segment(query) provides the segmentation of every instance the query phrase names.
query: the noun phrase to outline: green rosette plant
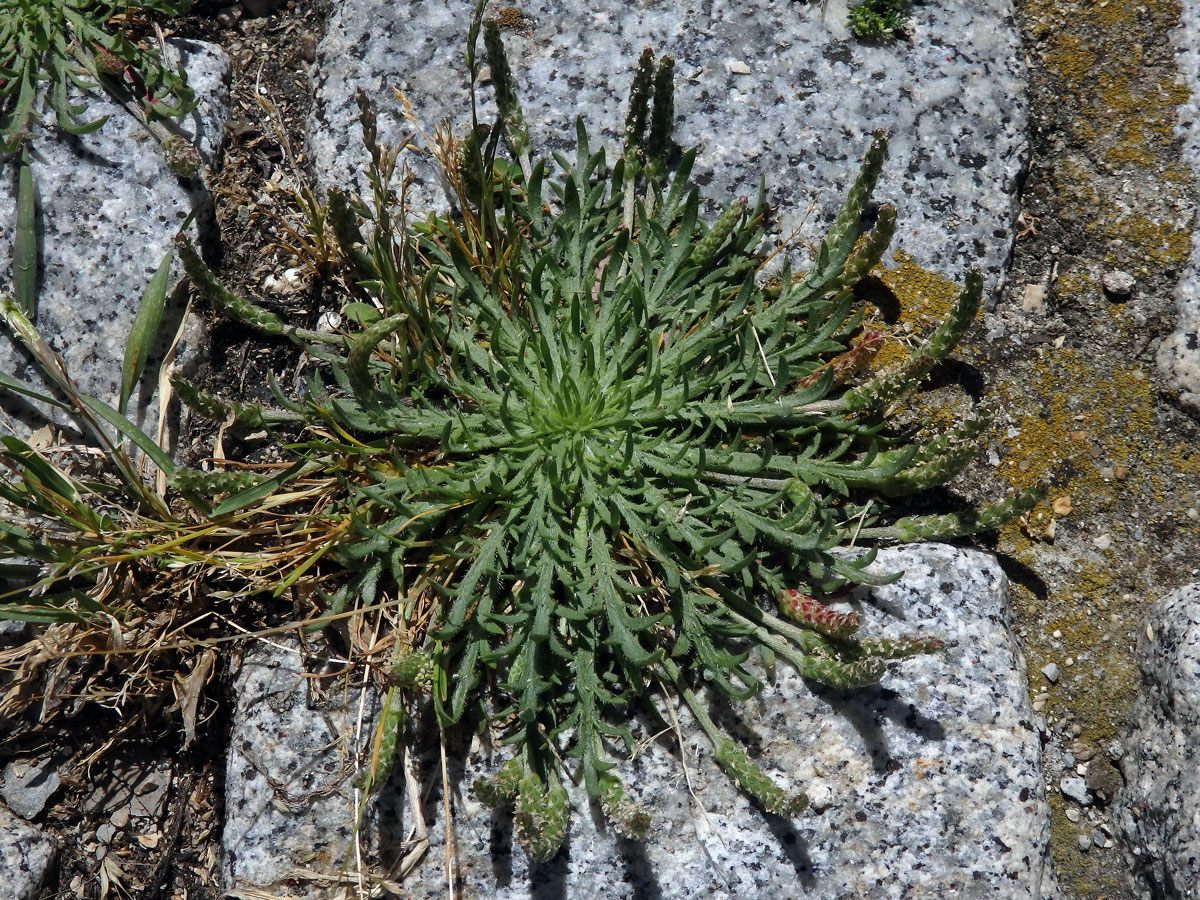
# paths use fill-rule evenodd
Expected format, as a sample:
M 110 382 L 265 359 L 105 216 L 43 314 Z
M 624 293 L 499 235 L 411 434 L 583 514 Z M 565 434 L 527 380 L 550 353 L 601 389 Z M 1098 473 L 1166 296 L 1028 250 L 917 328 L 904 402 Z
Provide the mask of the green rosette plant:
M 514 805 L 517 838 L 535 861 L 553 857 L 569 829 L 565 780 L 578 779 L 621 833 L 642 837 L 650 820 L 612 772 L 616 756 L 633 750 L 630 704 L 685 704 L 713 744 L 715 761 L 765 810 L 791 816 L 806 804 L 802 793 L 781 790 L 713 720 L 706 707 L 715 694 L 742 701 L 760 689 L 749 655 L 788 661 L 809 679 L 845 688 L 875 683 L 892 661 L 941 647 L 932 636 L 882 641 L 858 637 L 859 621 L 814 599 L 857 585 L 885 583 L 863 542 L 942 538 L 994 527 L 1034 505 L 1038 488 L 971 512 L 934 517 L 889 517 L 889 499 L 944 483 L 971 460 L 987 415 L 980 413 L 934 437 L 889 429 L 889 413 L 956 346 L 980 307 L 983 278 L 973 270 L 947 318 L 902 362 L 882 372 L 864 372 L 881 340 L 854 302 L 853 287 L 880 259 L 894 231 L 895 209 L 879 207 L 868 230 L 863 225 L 887 149 L 882 133 L 871 139 L 860 173 L 806 271 L 765 280 L 759 255 L 765 199 L 735 201 L 709 224 L 690 176 L 694 152 L 674 158 L 672 60 L 644 52 L 634 76 L 622 150 L 612 161 L 578 123 L 574 156 L 535 157 L 496 25 L 476 18 L 466 59 L 473 84 L 478 72 L 474 46 L 482 29 L 500 116 L 490 130 L 474 118 L 465 138 L 439 129 L 433 149 L 457 198 L 457 212 L 410 223 L 391 186 L 397 152 L 379 143 L 372 105 L 360 94 L 362 131 L 371 159 L 369 201 L 331 191 L 327 217 L 359 284 L 342 335 L 303 330 L 222 287 L 186 239 L 176 245 L 192 281 L 225 313 L 269 335 L 291 339 L 322 365 L 301 399 L 275 391 L 280 410 L 228 404 L 176 380 L 177 391 L 199 409 L 260 427 L 284 420 L 307 425 L 294 471 L 336 475 L 341 490 L 325 499 L 321 515 L 337 523 L 327 554 L 349 574 L 325 594 L 330 614 L 391 595 L 403 605 L 394 676 L 372 762 L 361 783 L 370 790 L 386 775 L 405 717 L 401 691 L 429 691 L 442 726 L 478 717 L 501 733 L 509 759 L 475 791 L 489 805 Z M 221 503 L 226 512 L 263 495 L 256 486 Z

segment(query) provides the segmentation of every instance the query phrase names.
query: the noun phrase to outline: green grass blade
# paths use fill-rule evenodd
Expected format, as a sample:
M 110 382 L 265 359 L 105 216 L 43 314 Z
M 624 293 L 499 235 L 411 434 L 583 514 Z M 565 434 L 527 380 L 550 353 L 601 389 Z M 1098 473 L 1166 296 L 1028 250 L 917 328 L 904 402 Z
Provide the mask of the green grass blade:
M 9 375 L 0 372 L 0 388 L 29 397 L 38 401 L 64 410 L 69 409 L 68 405 L 51 397 L 36 391 Z
M 144 292 L 139 309 L 133 322 L 122 365 L 120 396 L 117 410 L 121 415 L 125 414 L 129 398 L 143 371 L 161 322 L 170 276 L 171 267 L 174 257 L 174 248 L 170 247 Z
M 22 603 L 0 604 L 0 619 L 4 620 L 23 621 L 38 624 L 56 624 L 76 622 L 86 622 L 90 618 L 86 613 L 64 606 L 51 605 L 44 601 L 53 601 L 64 603 L 80 592 L 73 592 L 69 594 L 39 598 L 43 603 Z
M 175 472 L 177 467 L 173 460 L 160 448 L 156 442 L 110 406 L 89 395 L 80 395 L 80 399 L 87 409 L 114 426 L 121 435 L 132 442 L 140 449 L 168 476 Z
M 233 495 L 214 507 L 211 513 L 211 518 L 217 518 L 243 508 L 266 498 L 272 494 L 288 481 L 297 476 L 305 465 L 305 461 L 299 461 L 280 474 L 257 485 Z
M 22 153 L 19 165 L 18 180 L 16 230 L 13 251 L 13 288 L 16 301 L 20 308 L 29 319 L 35 319 L 37 282 L 37 221 L 34 184 L 27 150 Z

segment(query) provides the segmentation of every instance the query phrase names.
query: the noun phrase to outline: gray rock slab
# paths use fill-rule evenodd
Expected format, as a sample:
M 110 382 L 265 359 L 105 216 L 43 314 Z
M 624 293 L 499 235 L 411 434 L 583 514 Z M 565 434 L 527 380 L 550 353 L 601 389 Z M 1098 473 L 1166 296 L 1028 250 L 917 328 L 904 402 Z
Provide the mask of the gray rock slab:
M 56 759 L 17 759 L 9 762 L 0 775 L 0 796 L 12 811 L 28 820 L 37 817 L 60 785 Z
M 354 802 L 349 750 L 370 739 L 378 698 L 372 694 L 364 699 L 362 740 L 353 741 L 359 720 L 357 699 L 339 695 L 324 699 L 312 694 L 307 670 L 293 642 L 251 647 L 242 661 L 235 686 L 237 700 L 227 764 L 225 822 L 222 840 L 225 890 L 233 892 L 249 888 L 296 896 L 296 872 L 333 872 L 338 870 L 353 836 Z M 325 896 L 317 886 L 307 896 Z
M 1200 898 L 1200 583 L 1173 592 L 1152 607 L 1138 650 L 1144 688 L 1136 703 L 1120 763 L 1126 784 L 1117 796 L 1115 822 L 1131 856 L 1143 897 L 1176 898 Z
M 776 233 L 811 242 L 831 220 L 874 130 L 889 130 L 891 154 L 875 197 L 898 204 L 897 246 L 921 264 L 958 281 L 967 265 L 982 264 L 993 283 L 1002 273 L 1011 249 L 1016 193 L 1027 156 L 1023 63 L 1010 0 L 985 0 L 969 4 L 937 0 L 912 6 L 912 39 L 877 48 L 854 41 L 845 28 L 845 4 L 734 0 L 687 4 L 669 0 L 534 1 L 518 5 L 525 23 L 504 36 L 535 146 L 544 155 L 573 148 L 575 116 L 582 116 L 594 143 L 618 150 L 633 66 L 645 45 L 676 57 L 676 140 L 700 148 L 695 175 L 710 200 L 721 203 L 756 194 L 763 175 L 772 202 L 779 204 Z M 367 158 L 360 137 L 355 92 L 361 86 L 378 106 L 381 137 L 392 144 L 413 133 L 392 88 L 405 92 L 425 133 L 447 119 L 461 130 L 469 124 L 467 85 L 462 59 L 472 3 L 461 0 L 418 0 L 403 4 L 345 0 L 335 5 L 314 71 L 316 90 L 308 145 L 321 184 L 366 187 L 359 174 Z M 405 158 L 419 179 L 409 199 L 416 210 L 446 204 L 429 160 L 409 153 Z M 482 88 L 482 121 L 494 118 L 490 88 Z
M 0 900 L 30 900 L 38 894 L 56 853 L 54 842 L 39 830 L 0 805 Z
M 1193 231 L 1192 252 L 1176 287 L 1178 314 L 1175 331 L 1161 344 L 1157 353 L 1157 362 L 1171 389 L 1178 392 L 1180 404 L 1196 413 L 1200 413 L 1200 231 Z M 1184 0 L 1181 4 L 1180 23 L 1174 34 L 1177 66 L 1190 91 L 1189 100 L 1180 107 L 1177 134 L 1183 141 L 1183 156 L 1193 175 L 1195 182 L 1200 186 L 1200 0 Z
M 711 749 L 684 708 L 677 710 L 688 781 L 680 764 L 680 741 L 671 733 L 656 738 L 651 722 L 632 723 L 645 742 L 634 761 L 621 764 L 620 777 L 655 817 L 653 836 L 644 844 L 616 837 L 578 789 L 572 790 L 573 818 L 566 850 L 550 863 L 532 867 L 512 839 L 511 819 L 479 806 L 468 786 L 501 762 L 468 735 L 452 736 L 448 762 L 459 896 L 509 900 L 612 900 L 634 898 L 730 900 L 735 897 L 892 898 L 912 897 L 1057 898 L 1059 891 L 1048 861 L 1049 813 L 1040 770 L 1040 742 L 1028 696 L 1022 651 L 1009 630 L 1008 584 L 995 559 L 984 553 L 928 545 L 882 551 L 876 568 L 905 575 L 898 583 L 853 596 L 846 605 L 862 612 L 868 634 L 935 633 L 954 643 L 942 656 L 906 660 L 872 688 L 844 693 L 808 684 L 782 662 L 761 696 L 735 710 L 719 699 L 712 706 L 717 720 L 747 741 L 761 766 L 783 787 L 804 787 L 813 806 L 791 821 L 762 814 L 716 769 Z M 316 827 L 312 808 L 287 815 L 263 778 L 233 758 L 253 753 L 259 768 L 282 774 L 325 765 L 306 748 L 327 746 L 333 738 L 323 716 L 306 709 L 296 673 L 279 653 L 243 669 L 226 806 L 231 817 L 251 815 L 253 826 L 227 826 L 225 843 L 236 877 L 279 878 L 299 868 L 297 858 L 340 859 L 351 807 L 348 791 L 328 797 L 327 825 Z M 430 843 L 423 864 L 402 883 L 402 895 L 420 900 L 446 897 L 438 730 L 429 715 L 421 714 L 414 731 L 432 736 L 414 769 Z M 371 840 L 385 848 L 385 867 L 414 832 L 402 778 L 395 778 Z M 325 769 L 305 789 L 330 782 Z
M 57 134 L 46 124 L 34 129 L 30 167 L 37 187 L 41 233 L 39 241 L 40 271 L 36 327 L 64 361 L 82 390 L 114 405 L 118 394 L 121 363 L 133 321 L 143 293 L 181 223 L 196 204 L 208 203 L 207 193 L 199 183 L 184 184 L 169 170 L 164 155 L 130 113 L 101 94 L 88 95 L 87 119 L 110 116 L 99 130 L 79 137 Z M 229 64 L 222 51 L 208 44 L 179 40 L 172 45 L 182 54 L 191 84 L 202 104 L 179 124 L 193 135 L 205 163 L 215 162 L 229 110 Z M 12 249 L 15 226 L 16 167 L 11 160 L 0 169 L 0 289 L 12 289 Z M 6 329 L 0 329 L 0 369 L 36 386 L 44 383 L 34 362 L 12 343 Z M 0 396 L 3 410 L 29 427 L 38 427 L 44 421 L 17 398 L 6 393 Z M 148 377 L 130 405 L 136 416 L 144 422 L 155 379 Z M 177 327 L 182 307 L 176 304 L 168 309 L 164 322 Z

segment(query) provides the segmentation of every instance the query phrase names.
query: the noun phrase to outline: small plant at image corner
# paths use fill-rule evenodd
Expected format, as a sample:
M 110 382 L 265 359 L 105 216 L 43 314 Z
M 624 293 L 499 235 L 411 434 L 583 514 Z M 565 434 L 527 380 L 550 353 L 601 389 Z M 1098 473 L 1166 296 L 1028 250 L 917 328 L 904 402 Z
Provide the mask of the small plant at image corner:
M 908 11 L 911 0 L 866 0 L 850 6 L 847 11 L 849 27 L 856 38 L 870 42 L 887 43 L 904 35 L 909 23 Z
M 84 134 L 99 128 L 107 117 L 86 119 L 87 103 L 73 103 L 68 94 L 72 87 L 86 93 L 101 88 L 149 122 L 182 116 L 198 103 L 181 66 L 172 69 L 163 61 L 160 30 L 158 47 L 130 38 L 129 29 L 142 23 L 145 11 L 177 16 L 189 8 L 191 0 L 0 0 L 0 155 L 16 153 L 31 139 L 31 123 L 40 116 L 38 109 L 39 82 L 47 82 L 46 98 L 54 114 L 56 127 L 70 134 Z

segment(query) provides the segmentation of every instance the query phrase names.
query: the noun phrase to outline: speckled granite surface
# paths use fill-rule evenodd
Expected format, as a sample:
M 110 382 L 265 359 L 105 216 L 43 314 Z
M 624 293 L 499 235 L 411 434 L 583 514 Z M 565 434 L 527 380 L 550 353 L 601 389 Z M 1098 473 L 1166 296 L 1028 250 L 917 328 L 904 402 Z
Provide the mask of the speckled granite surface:
M 492 767 L 477 747 L 450 759 L 460 896 L 496 900 L 589 900 L 763 897 L 862 898 L 953 897 L 988 898 L 1053 898 L 1059 895 L 1047 861 L 1049 814 L 1040 777 L 1040 744 L 1028 698 L 1021 652 L 1008 629 L 1007 582 L 991 555 L 936 545 L 883 550 L 877 566 L 906 572 L 902 581 L 851 601 L 865 618 L 864 633 L 891 635 L 925 629 L 958 643 L 943 655 L 905 661 L 876 687 L 850 693 L 812 688 L 781 662 L 774 685 L 734 716 L 725 703 L 715 703 L 713 713 L 752 745 L 760 763 L 781 785 L 804 785 L 814 806 L 793 821 L 762 815 L 715 767 L 709 747 L 684 710 L 679 712 L 692 795 L 680 772 L 678 742 L 671 734 L 648 741 L 635 763 L 624 765 L 623 780 L 655 812 L 654 836 L 645 845 L 616 838 L 589 809 L 582 791 L 573 791 L 574 813 L 566 852 L 533 870 L 513 844 L 509 819 L 478 806 L 469 792 L 470 781 Z M 341 856 L 330 834 L 345 840 L 346 831 L 312 831 L 317 818 L 343 823 L 349 818 L 349 795 L 318 800 L 294 815 L 284 813 L 259 775 L 253 798 L 231 762 L 225 844 L 234 856 L 236 872 L 276 881 L 297 866 L 296 857 L 276 857 L 271 869 L 266 855 L 284 849 L 336 862 Z M 279 669 L 292 704 L 279 711 L 257 673 L 240 688 L 234 751 L 255 754 L 264 768 L 292 735 L 307 749 L 330 741 L 321 713 L 309 713 L 308 725 L 296 718 L 297 680 Z M 435 727 L 425 719 L 434 747 L 418 771 L 431 844 L 423 866 L 403 883 L 403 895 L 421 900 L 444 897 L 440 780 Z M 384 848 L 400 849 L 412 823 L 405 814 L 374 837 Z M 385 800 L 389 809 L 405 809 L 403 787 Z M 308 791 L 328 782 L 324 769 L 303 786 Z M 335 766 L 336 749 L 312 766 Z M 253 825 L 234 824 L 249 815 Z
M 19 818 L 0 804 L 0 900 L 30 900 L 37 896 L 56 852 L 53 842 L 32 825 Z
M 130 328 L 144 289 L 160 263 L 181 221 L 207 195 L 200 189 L 189 190 L 169 171 L 164 156 L 129 113 L 100 94 L 89 97 L 88 120 L 108 113 L 110 119 L 97 131 L 75 138 L 60 138 L 43 128 L 35 131 L 31 166 L 39 194 L 42 237 L 39 245 L 41 269 L 36 326 L 65 361 L 82 390 L 113 404 L 117 397 L 121 364 Z M 191 85 L 202 99 L 202 105 L 183 121 L 183 127 L 199 136 L 202 155 L 210 163 L 218 150 L 228 109 L 228 63 L 220 49 L 194 42 L 180 42 Z M 15 181 L 13 165 L 5 164 L 0 179 L 0 285 L 11 288 L 11 256 L 15 219 Z M 43 384 L 35 366 L 4 334 L 0 336 L 0 369 L 34 384 Z M 42 421 L 22 414 L 25 406 L 15 398 L 3 394 L 4 411 L 35 427 Z M 153 381 L 131 403 L 144 417 Z M 174 308 L 174 325 L 178 325 L 179 308 Z
M 245 887 L 282 886 L 298 870 L 337 872 L 351 840 L 354 804 L 349 748 L 362 745 L 364 738 L 354 741 L 360 714 L 357 698 L 321 695 L 320 683 L 303 677 L 311 669 L 292 640 L 251 645 L 242 662 L 235 681 L 236 705 L 226 771 L 223 875 L 225 889 L 235 891 Z M 370 737 L 376 712 L 377 695 L 365 696 L 361 734 Z M 306 896 L 325 896 L 316 888 Z
M 811 239 L 831 219 L 874 129 L 890 130 L 893 148 L 876 199 L 897 202 L 900 217 L 895 244 L 924 265 L 958 280 L 967 265 L 982 262 L 993 277 L 1000 272 L 1011 247 L 1015 192 L 1024 167 L 1026 114 L 1020 47 L 1009 0 L 982 0 L 968 4 L 937 0 L 912 6 L 913 39 L 877 48 L 848 39 L 843 4 L 779 2 L 775 0 L 588 0 L 534 0 L 518 5 L 526 20 L 504 36 L 536 148 L 563 151 L 574 137 L 573 118 L 581 115 L 593 138 L 617 148 L 633 64 L 644 45 L 676 56 L 676 140 L 701 149 L 695 173 L 710 199 L 719 202 L 756 194 L 762 173 L 772 201 L 779 204 L 777 232 Z M 470 7 L 466 0 L 414 0 L 404 3 L 344 0 L 336 5 L 318 56 L 310 152 L 323 184 L 348 184 L 364 163 L 354 93 L 360 85 L 378 104 L 383 139 L 394 142 L 414 129 L 402 119 L 392 88 L 404 90 L 427 133 L 446 117 L 463 129 L 469 107 L 462 58 Z M 410 197 L 418 209 L 438 200 L 440 189 L 428 161 L 408 157 L 424 184 Z M 479 93 L 490 116 L 490 88 Z
M 1191 256 L 1177 286 L 1178 318 L 1175 331 L 1160 346 L 1156 360 L 1171 388 L 1179 392 L 1180 403 L 1194 412 L 1200 413 L 1200 230 L 1193 233 Z M 1190 92 L 1190 100 L 1180 107 L 1178 134 L 1183 140 L 1183 155 L 1192 172 L 1194 181 L 1200 185 L 1200 0 L 1182 0 L 1179 27 L 1175 32 L 1176 59 L 1180 74 L 1184 77 Z
M 1134 875 L 1141 880 L 1142 896 L 1183 900 L 1200 897 L 1200 671 L 1200 584 L 1183 587 L 1154 605 L 1139 643 L 1139 660 L 1143 675 L 1143 688 L 1132 717 L 1133 726 L 1127 738 L 1121 763 L 1127 786 L 1117 796 L 1117 826 L 1132 855 Z

